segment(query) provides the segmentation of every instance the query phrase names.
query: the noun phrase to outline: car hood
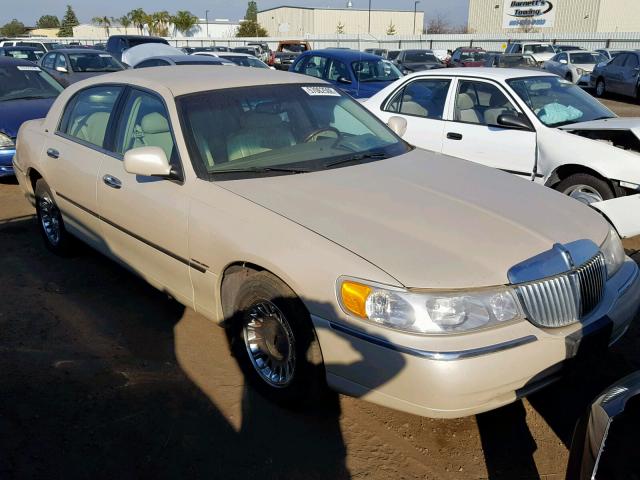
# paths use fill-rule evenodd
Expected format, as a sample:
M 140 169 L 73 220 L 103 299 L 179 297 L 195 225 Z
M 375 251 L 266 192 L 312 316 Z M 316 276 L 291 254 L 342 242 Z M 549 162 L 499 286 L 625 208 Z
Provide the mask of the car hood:
M 640 117 L 615 117 L 613 118 L 573 123 L 559 127 L 561 129 L 570 131 L 577 130 L 595 130 L 599 131 L 606 130 L 631 130 L 640 140 Z
M 555 56 L 555 53 L 547 52 L 541 52 L 539 53 L 526 53 L 531 56 L 538 62 L 551 60 L 550 59 Z
M 430 70 L 428 69 L 443 68 L 444 65 L 436 63 L 431 63 L 423 62 L 425 63 L 417 62 L 407 62 L 409 63 L 404 63 L 399 67 L 408 69 L 407 70 L 415 71 Z
M 507 272 L 512 266 L 551 248 L 555 242 L 565 243 L 584 238 L 591 239 L 599 245 L 608 233 L 608 225 L 598 214 L 582 204 L 556 192 L 497 170 L 448 156 L 417 149 L 400 157 L 313 173 L 221 182 L 217 184 L 340 245 L 379 267 L 407 287 L 428 288 L 464 288 L 508 284 Z
M 34 99 L 12 100 L 0 102 L 0 110 L 2 113 L 0 116 L 0 132 L 12 137 L 16 137 L 19 129 L 24 121 L 45 117 L 56 98 L 48 98 L 46 99 Z

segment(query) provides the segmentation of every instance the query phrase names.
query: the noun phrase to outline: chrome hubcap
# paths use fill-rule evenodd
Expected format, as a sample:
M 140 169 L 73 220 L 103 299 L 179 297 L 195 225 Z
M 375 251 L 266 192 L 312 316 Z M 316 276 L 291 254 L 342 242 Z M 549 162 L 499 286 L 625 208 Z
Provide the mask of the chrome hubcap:
M 579 201 L 588 205 L 592 203 L 597 202 L 604 201 L 601 195 L 595 188 L 585 185 L 575 185 L 566 189 L 563 193 Z
M 263 380 L 273 387 L 280 388 L 287 386 L 293 379 L 296 361 L 295 354 L 295 343 L 293 333 L 285 317 L 278 307 L 271 302 L 266 300 L 255 304 L 250 308 L 243 329 L 245 345 L 250 359 L 256 371 Z
M 48 193 L 44 193 L 38 200 L 38 208 L 39 206 L 41 224 L 48 240 L 53 245 L 57 245 L 60 240 L 61 231 L 59 210 L 51 198 Z
M 603 95 L 604 93 L 604 84 L 601 80 L 600 82 L 598 82 L 596 86 L 597 94 L 599 95 Z

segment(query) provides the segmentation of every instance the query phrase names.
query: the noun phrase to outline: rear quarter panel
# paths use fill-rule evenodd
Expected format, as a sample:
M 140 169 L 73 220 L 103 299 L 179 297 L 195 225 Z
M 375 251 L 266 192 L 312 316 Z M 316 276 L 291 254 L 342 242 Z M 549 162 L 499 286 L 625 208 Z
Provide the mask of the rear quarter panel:
M 42 163 L 41 164 L 46 135 L 44 127 L 44 119 L 28 120 L 22 124 L 18 132 L 16 150 L 14 161 L 17 171 L 18 179 L 22 188 L 29 199 L 33 202 L 33 189 L 31 183 L 27 181 L 22 181 L 30 175 L 34 169 L 44 176 Z

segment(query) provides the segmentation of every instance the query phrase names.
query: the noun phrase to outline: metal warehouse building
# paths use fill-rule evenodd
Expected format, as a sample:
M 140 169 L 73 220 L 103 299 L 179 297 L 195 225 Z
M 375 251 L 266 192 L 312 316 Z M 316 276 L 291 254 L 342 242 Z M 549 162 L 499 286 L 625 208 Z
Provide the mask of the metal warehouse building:
M 374 36 L 386 36 L 392 25 L 397 35 L 406 35 L 421 34 L 424 21 L 424 13 L 420 11 L 384 10 L 375 10 L 348 8 L 341 9 L 282 6 L 275 8 L 269 9 L 258 12 L 258 22 L 269 32 L 270 36 L 278 37 L 287 36 L 301 37 L 305 35 L 334 35 L 338 33 L 351 34 L 365 34 L 369 33 Z
M 507 33 L 517 31 L 525 32 L 530 31 L 549 33 L 608 32 L 640 32 L 640 0 L 469 0 L 469 11 L 468 26 L 471 33 Z

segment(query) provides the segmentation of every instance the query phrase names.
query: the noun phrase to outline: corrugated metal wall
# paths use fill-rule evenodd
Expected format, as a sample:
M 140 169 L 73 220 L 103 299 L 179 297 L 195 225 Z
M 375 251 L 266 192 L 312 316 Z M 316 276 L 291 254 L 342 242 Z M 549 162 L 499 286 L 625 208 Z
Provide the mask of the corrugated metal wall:
M 552 0 L 556 9 L 555 24 L 553 28 L 542 29 L 546 34 L 588 32 L 640 32 L 640 0 Z M 471 32 L 478 33 L 501 33 L 506 34 L 517 30 L 502 28 L 504 0 L 470 0 L 468 25 Z

